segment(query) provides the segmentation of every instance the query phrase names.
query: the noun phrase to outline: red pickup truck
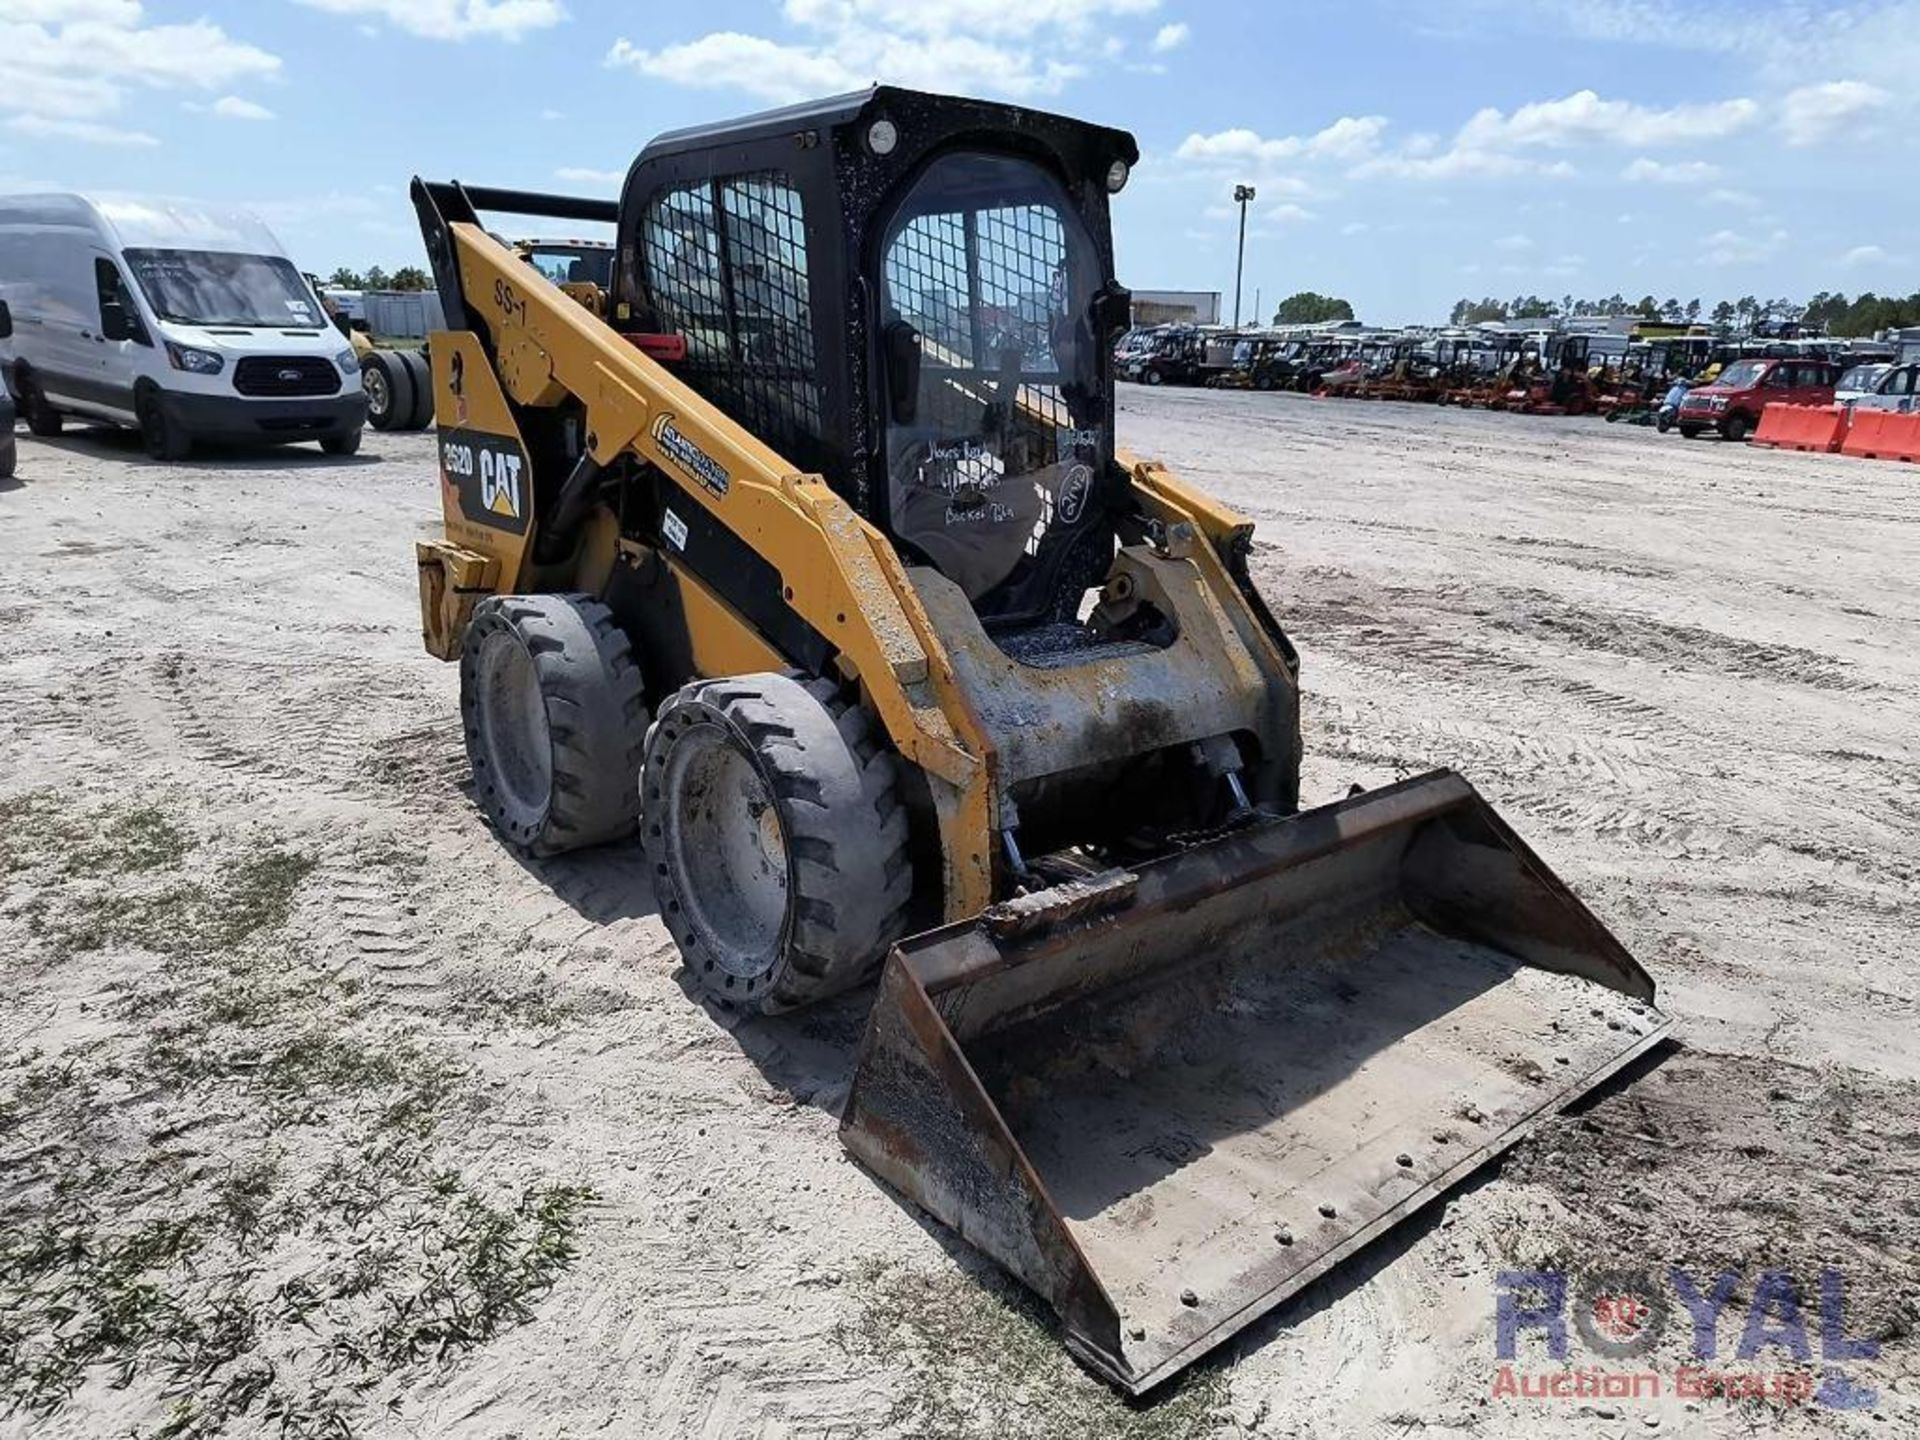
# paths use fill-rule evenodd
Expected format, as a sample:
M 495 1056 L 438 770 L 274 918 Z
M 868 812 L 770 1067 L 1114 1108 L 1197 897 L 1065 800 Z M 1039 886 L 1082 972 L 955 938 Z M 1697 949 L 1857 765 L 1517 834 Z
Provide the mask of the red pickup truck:
M 1712 384 L 1690 390 L 1680 405 L 1677 425 L 1683 437 L 1692 439 L 1709 430 L 1716 430 L 1724 439 L 1743 441 L 1758 424 L 1765 406 L 1770 403 L 1821 405 L 1832 404 L 1839 367 L 1828 362 L 1808 359 L 1749 359 L 1730 364 Z

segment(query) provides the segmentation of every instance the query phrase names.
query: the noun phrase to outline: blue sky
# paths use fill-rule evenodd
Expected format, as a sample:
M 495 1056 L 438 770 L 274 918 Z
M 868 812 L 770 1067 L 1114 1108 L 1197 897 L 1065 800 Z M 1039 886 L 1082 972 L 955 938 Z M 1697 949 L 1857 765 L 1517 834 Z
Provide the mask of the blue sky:
M 1136 287 L 1232 289 L 1235 182 L 1255 184 L 1247 254 L 1247 309 L 1301 288 L 1340 294 L 1381 323 L 1439 319 L 1460 295 L 1793 296 L 1823 289 L 1920 290 L 1920 188 L 1913 185 L 1914 74 L 1920 73 L 1920 1 L 1455 0 L 1444 6 L 1383 0 L 1311 4 L 1164 0 L 440 0 L 0 0 L 0 190 L 51 186 L 240 202 L 261 211 L 306 268 L 417 263 L 420 249 L 404 190 L 411 174 L 604 195 L 646 139 L 659 130 L 879 81 L 1016 99 L 1132 129 L 1144 158 L 1114 211 L 1122 281 Z

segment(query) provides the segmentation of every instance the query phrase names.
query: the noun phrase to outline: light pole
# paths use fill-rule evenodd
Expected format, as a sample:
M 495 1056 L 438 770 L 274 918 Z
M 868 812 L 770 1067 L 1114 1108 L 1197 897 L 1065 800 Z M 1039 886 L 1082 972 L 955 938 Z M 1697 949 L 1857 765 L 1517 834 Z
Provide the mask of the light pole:
M 1238 248 L 1237 255 L 1233 328 L 1238 329 L 1240 323 L 1242 278 L 1244 262 L 1244 250 L 1246 223 L 1246 207 L 1256 196 L 1254 186 L 1237 184 L 1232 197 L 1240 207 Z

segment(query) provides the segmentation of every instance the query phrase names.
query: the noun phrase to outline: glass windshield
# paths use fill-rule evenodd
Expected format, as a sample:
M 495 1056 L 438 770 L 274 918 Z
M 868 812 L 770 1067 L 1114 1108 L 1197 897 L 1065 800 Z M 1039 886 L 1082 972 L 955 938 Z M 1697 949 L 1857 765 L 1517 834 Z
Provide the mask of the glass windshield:
M 1890 367 L 1883 364 L 1869 364 L 1852 367 L 1843 375 L 1836 388 L 1843 391 L 1873 391 L 1879 381 L 1888 371 Z
M 893 396 L 887 453 L 893 531 L 977 600 L 1007 578 L 1054 533 L 1072 530 L 1088 517 L 1095 480 L 1110 458 L 1091 302 L 1104 270 L 1094 244 L 1057 181 L 1029 161 L 958 152 L 935 161 L 916 183 L 892 221 L 883 251 L 883 336 Z
M 570 283 L 590 283 L 610 291 L 613 250 L 609 247 L 536 243 L 523 248 L 523 257 L 555 285 Z
M 1756 361 L 1742 361 L 1728 366 L 1717 379 L 1716 384 L 1729 389 L 1747 389 L 1757 385 L 1768 368 L 1768 362 Z
M 296 268 L 284 257 L 170 249 L 128 249 L 125 254 L 128 265 L 152 309 L 161 320 L 201 325 L 295 328 L 321 328 L 324 319 L 315 298 Z

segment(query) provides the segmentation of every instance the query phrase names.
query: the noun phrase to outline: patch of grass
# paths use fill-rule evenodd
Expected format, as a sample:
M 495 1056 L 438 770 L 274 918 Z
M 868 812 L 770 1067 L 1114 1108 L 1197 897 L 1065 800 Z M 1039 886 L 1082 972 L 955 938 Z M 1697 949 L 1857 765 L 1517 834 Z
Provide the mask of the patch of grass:
M 139 889 L 123 882 L 86 885 L 70 882 L 41 890 L 24 909 L 30 930 L 57 960 L 114 946 L 136 946 L 164 956 L 232 950 L 264 932 L 281 927 L 289 917 L 299 886 L 318 862 L 311 856 L 272 847 L 217 872 L 209 881 L 176 879 Z M 150 847 L 140 853 L 144 861 L 159 852 Z
M 54 791 L 38 790 L 0 802 L 0 875 L 38 865 L 50 865 L 67 878 L 105 878 L 146 873 L 176 864 L 194 847 L 195 841 L 155 805 L 82 810 L 63 803 Z
M 416 1240 L 427 1259 L 412 1289 L 387 1294 L 371 1347 L 380 1364 L 388 1368 L 480 1345 L 502 1330 L 531 1317 L 531 1300 L 546 1291 L 573 1258 L 578 1211 L 594 1196 L 585 1186 L 537 1185 L 523 1192 L 511 1206 L 498 1205 L 469 1189 L 456 1173 L 439 1176 L 433 1192 L 442 1201 Z
M 1021 1440 L 1071 1436 L 1086 1440 L 1185 1440 L 1214 1428 L 1229 1399 L 1228 1381 L 1218 1361 L 1202 1361 L 1144 1403 L 1130 1402 L 1080 1368 L 1067 1354 L 1054 1319 L 1027 1291 L 994 1271 L 975 1277 L 949 1272 L 929 1272 L 874 1264 L 856 1278 L 863 1313 L 857 1322 L 841 1327 L 835 1338 L 851 1352 L 885 1360 L 906 1377 L 882 1431 L 914 1440 Z
M 0 1202 L 0 1415 L 53 1416 L 90 1375 L 158 1389 L 171 1408 L 141 1433 L 196 1440 L 246 1431 L 294 1438 L 350 1435 L 364 1391 L 392 1370 L 457 1354 L 522 1321 L 572 1259 L 585 1188 L 543 1181 L 504 1195 L 474 1182 L 447 1154 L 461 1133 L 444 1123 L 492 1103 L 453 1056 L 379 1015 L 354 986 L 336 980 L 285 931 L 314 858 L 276 843 L 235 855 L 214 839 L 197 848 L 157 809 L 78 815 L 44 793 L 0 805 L 0 833 L 30 837 L 0 855 L 0 878 L 36 887 L 21 915 L 41 949 L 69 957 L 118 945 L 143 949 L 161 963 L 124 969 L 112 983 L 114 1031 L 53 1059 L 37 1053 L 0 1054 L 0 1128 L 14 1157 Z

